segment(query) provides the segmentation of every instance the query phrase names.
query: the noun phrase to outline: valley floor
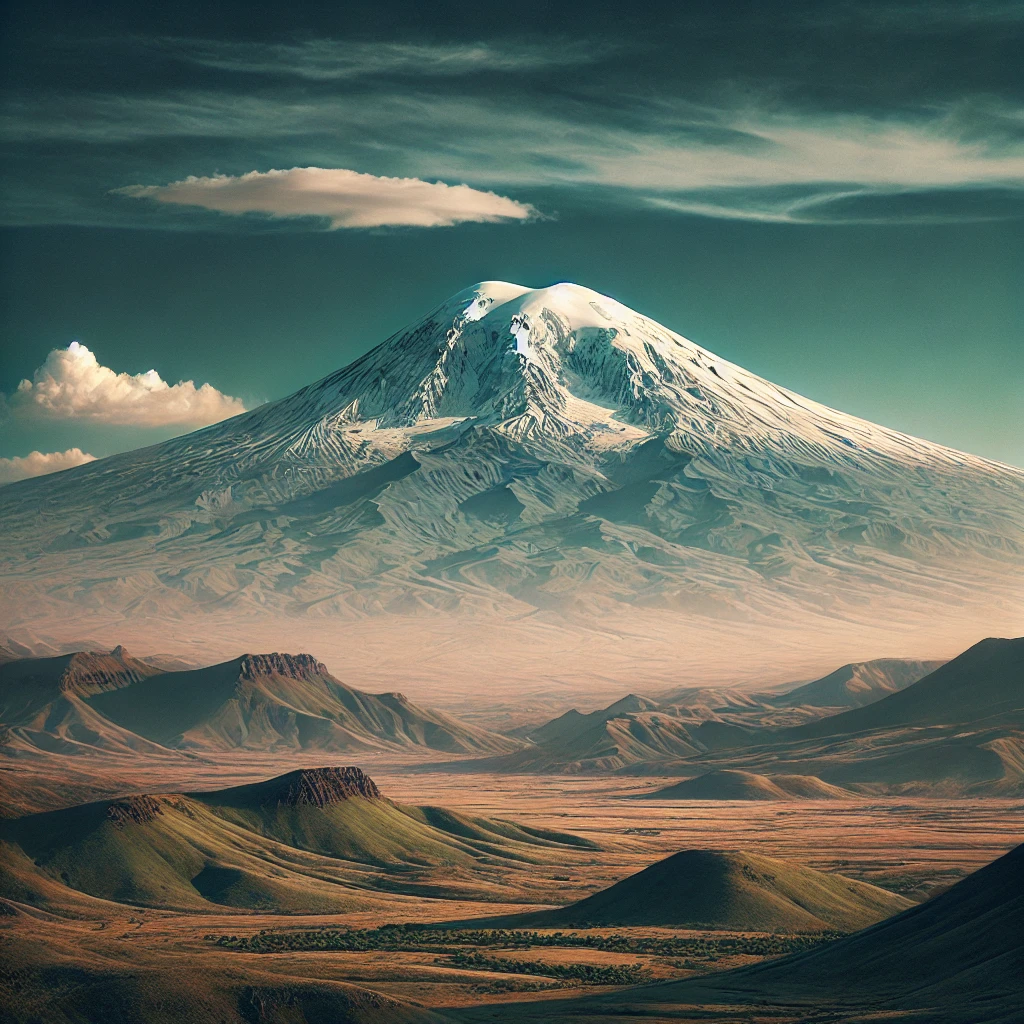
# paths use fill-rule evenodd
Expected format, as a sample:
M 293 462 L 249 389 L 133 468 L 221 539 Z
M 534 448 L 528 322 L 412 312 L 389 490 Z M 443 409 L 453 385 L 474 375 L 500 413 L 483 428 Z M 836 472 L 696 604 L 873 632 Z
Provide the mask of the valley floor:
M 344 982 L 445 1014 L 480 1005 L 480 1019 L 502 1019 L 501 1005 L 616 991 L 613 984 L 586 985 L 536 973 L 511 973 L 498 959 L 630 969 L 640 964 L 646 980 L 678 979 L 757 961 L 756 954 L 723 952 L 716 960 L 588 948 L 545 947 L 508 950 L 501 942 L 465 947 L 491 961 L 465 966 L 445 951 L 382 948 L 351 952 L 295 951 L 251 954 L 215 944 L 218 936 L 247 938 L 263 930 L 372 929 L 391 923 L 460 922 L 535 909 L 538 891 L 566 902 L 582 898 L 670 854 L 692 848 L 740 850 L 789 860 L 870 882 L 921 901 L 1005 853 L 1021 841 L 1024 801 L 1005 799 L 856 798 L 844 801 L 732 802 L 683 802 L 634 799 L 667 783 L 670 779 L 451 774 L 436 762 L 372 755 L 356 758 L 389 798 L 402 804 L 439 805 L 468 815 L 502 818 L 582 836 L 599 844 L 600 850 L 580 850 L 533 865 L 530 885 L 517 892 L 515 879 L 485 902 L 377 891 L 374 910 L 327 916 L 287 916 L 240 912 L 203 914 L 129 907 L 85 896 L 54 884 L 44 907 L 9 902 L 10 915 L 0 918 L 0 940 L 8 956 L 75 968 L 99 964 L 131 974 L 201 969 L 211 977 L 258 978 L 265 987 Z M 128 793 L 211 790 L 267 778 L 316 761 L 307 754 L 299 758 L 248 757 L 149 759 L 43 757 L 3 763 L 5 795 L 28 803 L 27 811 L 56 806 L 58 791 L 66 803 Z M 619 928 L 594 930 L 592 934 L 664 938 L 702 936 L 717 942 L 736 933 Z M 693 1020 L 747 1020 L 746 1010 L 704 1008 Z M 778 1009 L 772 1021 L 807 1019 Z

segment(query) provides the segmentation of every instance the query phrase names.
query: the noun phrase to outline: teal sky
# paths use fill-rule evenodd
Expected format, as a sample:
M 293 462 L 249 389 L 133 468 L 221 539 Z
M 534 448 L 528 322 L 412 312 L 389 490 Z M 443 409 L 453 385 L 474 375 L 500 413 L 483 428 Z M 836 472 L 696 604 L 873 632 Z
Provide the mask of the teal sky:
M 609 294 L 761 376 L 842 410 L 980 455 L 1024 467 L 1024 8 L 1024 4 L 736 4 L 653 17 L 587 7 L 585 17 L 526 4 L 436 20 L 419 5 L 367 6 L 301 23 L 282 15 L 231 18 L 229 4 L 172 25 L 131 7 L 75 5 L 62 20 L 15 3 L 8 16 L 4 115 L 0 389 L 8 397 L 57 350 L 78 339 L 113 371 L 209 384 L 249 405 L 282 396 L 350 361 L 443 299 L 477 280 L 502 279 L 536 287 L 568 279 Z M 77 447 L 99 456 L 181 432 L 180 426 L 69 411 L 38 415 L 15 397 L 0 422 L 0 459 Z M 423 209 L 397 215 L 387 178 L 470 185 L 450 226 L 407 226 Z M 267 171 L 303 167 L 356 170 L 375 198 L 301 193 L 302 207 Z M 244 211 L 226 212 L 223 183 L 186 184 L 188 206 L 164 186 L 224 174 Z M 256 171 L 259 197 L 233 180 Z

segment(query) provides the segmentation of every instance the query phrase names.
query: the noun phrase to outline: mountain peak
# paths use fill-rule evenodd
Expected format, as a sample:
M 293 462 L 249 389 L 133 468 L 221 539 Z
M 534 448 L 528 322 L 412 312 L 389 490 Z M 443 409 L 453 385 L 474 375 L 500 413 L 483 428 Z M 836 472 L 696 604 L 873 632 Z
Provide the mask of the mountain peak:
M 361 670 L 387 689 L 395 675 L 353 632 L 343 637 L 318 623 L 402 617 L 393 646 L 415 676 L 423 643 L 434 643 L 437 626 L 410 622 L 437 612 L 516 624 L 517 640 L 500 670 L 517 677 L 536 655 L 535 621 L 560 630 L 559 648 L 576 651 L 577 620 L 596 625 L 593 671 L 610 656 L 625 679 L 637 663 L 607 624 L 621 618 L 649 638 L 644 655 L 672 666 L 692 642 L 697 663 L 734 660 L 736 642 L 748 664 L 777 649 L 794 665 L 806 646 L 782 638 L 815 633 L 818 652 L 844 650 L 853 658 L 914 631 L 921 649 L 945 650 L 962 638 L 1012 628 L 1020 613 L 1020 572 L 1024 564 L 1024 472 L 923 441 L 819 405 L 734 365 L 608 296 L 568 282 L 537 289 L 486 280 L 453 296 L 349 365 L 285 398 L 198 432 L 57 474 L 0 488 L 1 614 L 10 625 L 53 628 L 88 610 L 90 628 L 137 617 L 161 623 L 214 614 L 230 621 L 220 635 L 264 637 L 268 620 L 297 647 L 327 633 L 366 658 Z M 242 674 L 321 672 L 315 660 L 282 655 L 247 655 Z M 450 633 L 462 651 L 468 634 L 455 622 Z

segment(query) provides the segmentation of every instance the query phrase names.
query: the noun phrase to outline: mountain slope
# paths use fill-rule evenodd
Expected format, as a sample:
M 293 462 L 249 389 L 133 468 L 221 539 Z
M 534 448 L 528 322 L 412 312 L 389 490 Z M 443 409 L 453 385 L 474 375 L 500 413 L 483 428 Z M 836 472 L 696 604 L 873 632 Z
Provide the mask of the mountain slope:
M 567 907 L 521 916 L 515 926 L 659 926 L 792 932 L 857 929 L 912 906 L 907 899 L 869 884 L 759 855 L 705 850 L 688 850 L 673 855 L 597 893 Z
M 119 690 L 159 674 L 159 669 L 130 655 L 123 647 L 119 646 L 108 652 L 85 651 L 49 658 L 14 658 L 0 665 L 0 743 L 22 742 L 56 752 L 67 753 L 93 747 L 114 751 L 153 750 L 153 743 L 107 721 L 90 707 L 89 698 Z
M 1024 728 L 1024 638 L 1010 639 L 989 638 L 980 642 L 912 685 L 877 702 L 800 727 L 787 733 L 787 737 L 816 737 L 855 733 L 865 730 L 950 725 L 998 725 L 1005 722 Z
M 87 705 L 120 728 L 167 747 L 204 750 L 252 749 L 259 750 L 356 750 L 380 745 L 421 746 L 456 753 L 493 753 L 517 749 L 519 743 L 440 713 L 421 708 L 399 693 L 371 695 L 344 685 L 310 655 L 249 655 L 209 668 L 156 675 L 119 691 L 91 695 Z
M 774 656 L 780 669 L 841 652 L 904 642 L 908 631 L 944 651 L 980 630 L 1009 629 L 1022 607 L 1018 578 L 1024 565 L 1024 473 L 846 416 L 760 379 L 607 297 L 568 283 L 534 291 L 495 281 L 461 292 L 347 367 L 278 402 L 172 441 L 0 489 L 0 612 L 11 628 L 84 629 L 105 636 L 119 624 L 130 640 L 157 625 L 201 616 L 210 649 L 248 636 L 307 646 L 318 633 L 362 672 L 391 672 L 395 664 L 430 676 L 435 685 L 474 686 L 483 663 L 505 679 L 548 669 L 552 652 L 575 652 L 581 673 L 622 678 L 636 660 L 621 636 L 644 636 L 648 659 L 666 686 L 684 649 L 691 664 L 719 664 L 727 648 L 732 659 Z M 324 620 L 366 623 L 340 636 L 320 628 Z M 460 658 L 445 655 L 449 642 L 460 644 Z
M 911 685 L 941 666 L 943 662 L 900 659 L 877 659 L 872 661 L 848 664 L 821 678 L 797 687 L 773 698 L 772 703 L 784 707 L 799 705 L 833 708 L 849 708 L 862 707 Z

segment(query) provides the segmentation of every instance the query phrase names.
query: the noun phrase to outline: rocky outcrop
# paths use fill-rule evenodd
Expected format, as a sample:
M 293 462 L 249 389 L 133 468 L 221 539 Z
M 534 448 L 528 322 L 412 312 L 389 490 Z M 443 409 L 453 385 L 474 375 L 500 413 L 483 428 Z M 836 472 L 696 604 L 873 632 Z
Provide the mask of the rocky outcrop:
M 81 697 L 87 697 L 125 687 L 159 673 L 158 669 L 132 657 L 122 646 L 118 645 L 110 653 L 85 651 L 73 654 L 59 677 L 58 686 L 61 693 Z
M 143 824 L 153 820 L 162 812 L 161 804 L 153 797 L 148 795 L 139 795 L 116 801 L 110 804 L 107 811 L 107 815 L 116 828 L 123 828 L 131 824 Z
M 239 681 L 251 681 L 265 676 L 278 675 L 294 678 L 307 679 L 318 676 L 330 676 L 327 667 L 308 654 L 293 655 L 280 653 L 248 654 L 242 657 L 239 668 Z
M 381 794 L 373 780 L 359 768 L 350 767 L 329 767 L 301 770 L 286 774 L 268 783 L 268 801 L 291 806 L 306 805 L 322 808 L 353 797 L 372 799 L 381 799 Z

